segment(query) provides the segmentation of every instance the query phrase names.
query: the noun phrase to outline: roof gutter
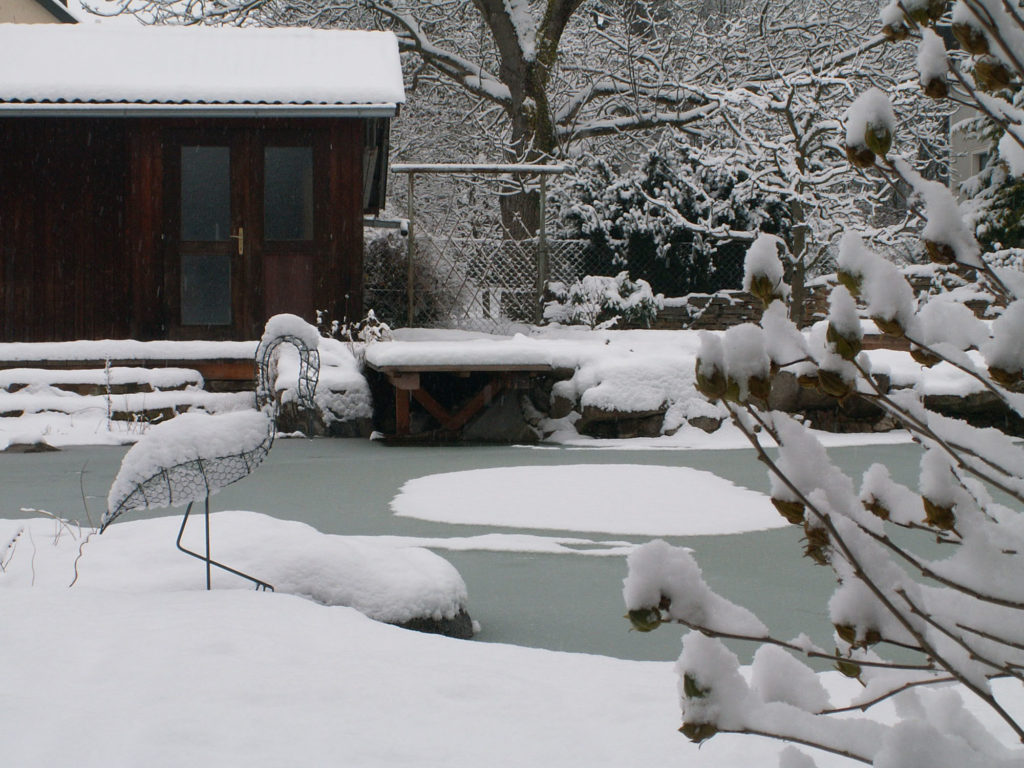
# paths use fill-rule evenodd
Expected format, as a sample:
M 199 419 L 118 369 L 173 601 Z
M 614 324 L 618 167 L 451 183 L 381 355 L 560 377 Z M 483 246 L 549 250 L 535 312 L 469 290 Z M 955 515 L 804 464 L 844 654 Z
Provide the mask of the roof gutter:
M 355 105 L 255 104 L 138 104 L 106 103 L 40 103 L 0 102 L 0 117 L 105 117 L 116 118 L 169 117 L 184 118 L 207 117 L 244 118 L 284 117 L 345 117 L 356 118 L 391 117 L 397 114 L 399 105 L 392 103 Z

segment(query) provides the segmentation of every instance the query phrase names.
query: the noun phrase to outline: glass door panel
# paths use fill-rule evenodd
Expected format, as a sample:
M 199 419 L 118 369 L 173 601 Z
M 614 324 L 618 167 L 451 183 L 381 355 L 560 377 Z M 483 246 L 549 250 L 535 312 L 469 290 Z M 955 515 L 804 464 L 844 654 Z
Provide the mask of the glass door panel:
M 312 146 L 266 146 L 264 152 L 264 239 L 270 241 L 308 241 L 314 238 L 314 222 L 313 175 L 314 169 L 313 150 Z
M 219 253 L 181 253 L 181 321 L 183 325 L 230 325 L 232 321 L 231 304 L 231 255 Z
M 236 239 L 241 250 L 241 231 L 237 236 L 232 234 L 232 182 L 231 151 L 229 146 L 187 145 L 180 148 L 180 230 L 179 234 L 180 274 L 180 321 L 183 326 L 204 325 L 230 325 L 232 321 L 232 261 Z
M 181 151 L 181 240 L 186 241 L 219 241 L 228 239 L 231 233 L 230 147 L 225 146 L 182 146 Z
M 264 312 L 268 316 L 282 312 L 293 313 L 309 319 L 315 316 L 314 287 L 316 283 L 316 265 L 322 256 L 318 256 L 317 197 L 323 169 L 318 167 L 313 143 L 307 135 L 273 136 L 262 148 L 263 170 L 262 221 L 263 225 L 262 262 L 264 281 Z

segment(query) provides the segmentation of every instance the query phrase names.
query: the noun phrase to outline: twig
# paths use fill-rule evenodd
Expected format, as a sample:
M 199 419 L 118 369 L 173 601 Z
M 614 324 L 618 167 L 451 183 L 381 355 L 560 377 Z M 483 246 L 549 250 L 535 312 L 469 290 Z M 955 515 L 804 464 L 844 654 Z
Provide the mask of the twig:
M 16 550 L 18 541 L 25 530 L 25 526 L 21 526 L 16 531 L 12 538 L 8 542 L 4 548 L 3 553 L 0 557 L 0 573 L 6 573 L 6 568 L 12 559 Z

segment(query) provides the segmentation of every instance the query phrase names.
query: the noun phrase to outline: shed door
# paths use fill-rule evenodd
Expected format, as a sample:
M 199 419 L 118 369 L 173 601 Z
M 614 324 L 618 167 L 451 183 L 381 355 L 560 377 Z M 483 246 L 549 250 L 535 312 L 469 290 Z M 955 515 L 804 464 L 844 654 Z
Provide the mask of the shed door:
M 180 322 L 182 326 L 226 327 L 233 325 L 237 312 L 232 294 L 238 279 L 239 265 L 235 256 L 244 237 L 235 183 L 237 157 L 232 158 L 232 146 L 225 144 L 197 143 L 181 145 L 178 151 L 179 170 L 178 243 L 179 266 L 178 283 Z
M 264 312 L 267 317 L 283 312 L 298 314 L 308 321 L 315 321 L 317 289 L 323 279 L 324 263 L 327 248 L 322 215 L 323 210 L 326 164 L 312 135 L 264 135 L 258 154 L 262 179 L 260 201 Z
M 277 131 L 242 127 L 214 134 L 180 133 L 167 145 L 168 225 L 172 264 L 168 271 L 166 288 L 171 307 L 173 335 L 180 337 L 245 338 L 259 333 L 267 317 L 286 311 L 314 322 L 329 253 L 326 220 L 327 140 L 312 131 Z

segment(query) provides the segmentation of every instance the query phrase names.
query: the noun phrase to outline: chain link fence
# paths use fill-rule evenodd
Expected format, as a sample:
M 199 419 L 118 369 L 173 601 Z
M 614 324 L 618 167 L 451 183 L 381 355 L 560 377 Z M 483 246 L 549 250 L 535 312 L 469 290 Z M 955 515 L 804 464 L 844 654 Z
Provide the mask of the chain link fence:
M 506 236 L 496 201 L 501 193 L 491 182 L 455 171 L 444 175 L 425 175 L 414 193 L 416 205 L 407 205 L 414 233 L 413 262 L 410 269 L 408 240 L 393 230 L 368 236 L 364 258 L 364 307 L 389 325 L 457 328 L 505 334 L 520 324 L 533 323 L 540 313 L 543 283 L 556 281 L 570 284 L 588 275 L 614 275 L 626 270 L 632 279 L 647 279 L 658 293 L 658 277 L 671 273 L 674 267 L 658 257 L 653 248 L 646 251 L 628 248 L 626 243 L 540 237 L 517 239 Z M 705 293 L 739 287 L 742 281 L 742 259 L 728 258 L 717 261 L 707 281 L 695 289 Z M 556 234 L 555 222 L 547 219 L 547 232 Z
M 503 333 L 510 330 L 517 324 L 533 323 L 537 304 L 539 238 L 523 239 L 438 237 L 419 234 L 415 240 L 416 256 L 413 268 L 413 301 L 412 324 L 419 327 L 443 327 Z M 380 319 L 393 325 L 407 326 L 409 315 L 409 272 L 406 240 L 396 234 L 375 238 L 368 243 L 365 258 L 364 302 Z M 603 266 L 615 261 L 615 252 L 583 240 L 547 240 L 548 280 L 571 283 L 589 274 L 600 274 L 608 271 Z
M 505 333 L 519 324 L 533 323 L 537 297 L 537 259 L 540 246 L 538 238 L 520 240 L 489 238 L 442 237 L 420 234 L 415 240 L 416 256 L 413 268 L 413 300 L 412 325 L 419 327 L 439 327 Z M 409 279 L 407 241 L 396 233 L 370 239 L 365 252 L 364 306 L 390 325 L 405 326 L 409 320 Z M 627 263 L 624 243 L 601 244 L 586 240 L 547 239 L 547 280 L 570 284 L 588 275 L 613 275 L 626 269 L 634 279 L 654 271 L 654 265 L 646 265 L 635 256 Z M 743 274 L 742 261 L 728 260 L 719 265 L 705 293 L 741 287 Z

